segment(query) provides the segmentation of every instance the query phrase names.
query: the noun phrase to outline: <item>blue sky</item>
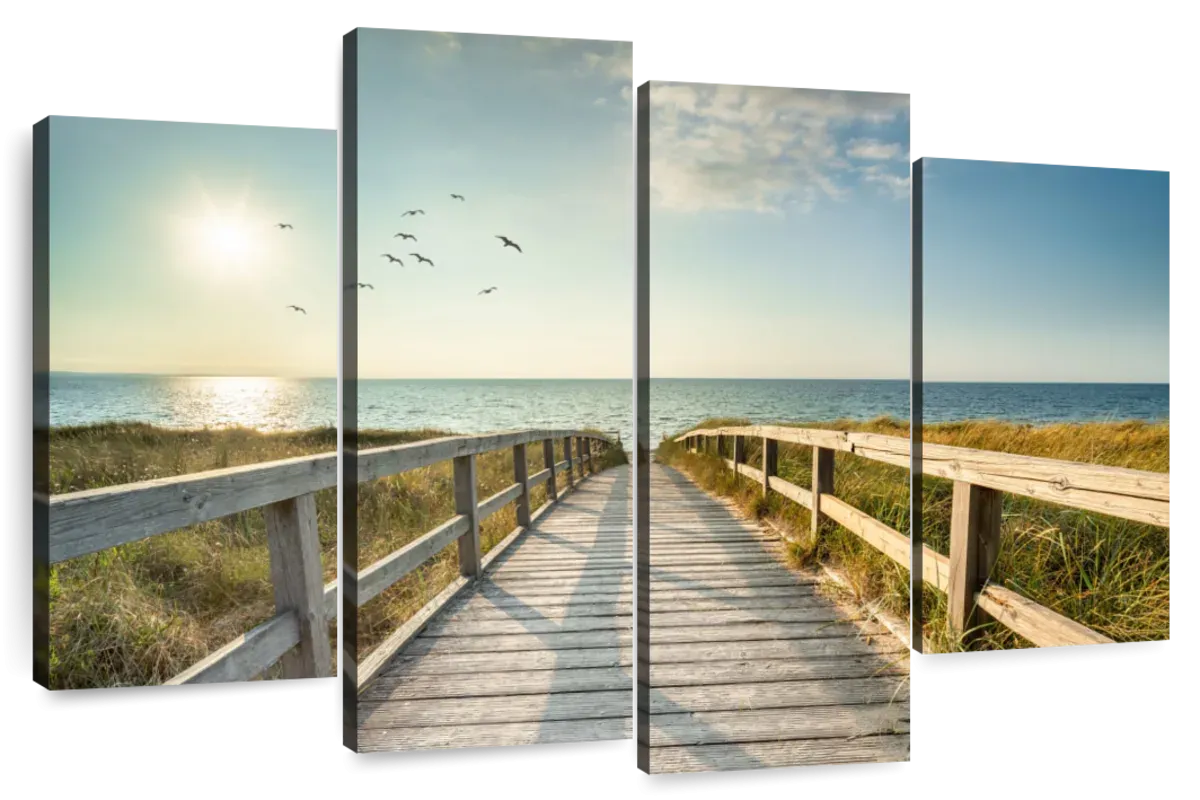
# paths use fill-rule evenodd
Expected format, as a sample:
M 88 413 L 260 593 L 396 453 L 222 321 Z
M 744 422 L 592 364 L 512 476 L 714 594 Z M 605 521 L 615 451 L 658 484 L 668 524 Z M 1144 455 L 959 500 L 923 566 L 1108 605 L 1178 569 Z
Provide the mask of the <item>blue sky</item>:
M 856 92 L 653 82 L 651 86 L 650 160 L 651 218 L 651 373 L 654 377 L 903 379 L 908 376 L 909 311 L 909 104 L 907 95 Z
M 359 29 L 358 99 L 359 119 L 359 280 L 375 287 L 359 291 L 359 375 L 366 378 L 629 378 L 632 371 L 633 236 L 632 63 L 629 43 L 369 29 Z M 524 252 L 504 247 L 496 235 L 509 236 Z M 434 267 L 416 262 L 413 251 L 434 260 Z M 393 238 L 399 231 L 417 236 L 417 242 Z M 420 208 L 424 216 L 402 217 L 403 211 Z M 391 264 L 382 254 L 397 255 L 405 265 Z M 483 297 L 476 293 L 493 285 L 499 290 Z
M 50 126 L 50 368 L 57 371 L 276 376 L 335 376 L 337 371 L 337 153 L 335 131 L 184 123 L 53 117 Z M 294 303 L 307 309 L 304 316 L 284 308 Z M 276 222 L 293 224 L 291 231 L 274 228 Z
M 925 158 L 924 241 L 924 377 L 930 381 L 1091 382 L 1168 382 L 1169 192 L 1168 173 L 1161 172 Z

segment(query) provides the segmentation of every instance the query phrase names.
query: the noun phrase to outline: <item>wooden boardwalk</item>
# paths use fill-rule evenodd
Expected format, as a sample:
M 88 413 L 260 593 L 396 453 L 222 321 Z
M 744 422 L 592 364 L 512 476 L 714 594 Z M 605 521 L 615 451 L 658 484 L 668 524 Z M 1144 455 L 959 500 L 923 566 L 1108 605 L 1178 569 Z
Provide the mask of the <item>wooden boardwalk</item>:
M 630 738 L 631 732 L 632 686 L 632 504 L 629 466 L 620 466 L 587 478 L 546 512 L 473 585 L 431 620 L 428 628 L 401 650 L 358 697 L 358 747 L 364 751 L 507 745 Z
M 907 760 L 909 751 L 908 648 L 889 631 L 819 593 L 817 573 L 798 572 L 785 565 L 779 539 L 740 517 L 733 508 L 709 496 L 676 470 L 653 463 L 650 481 L 650 525 L 649 772 L 669 772 Z

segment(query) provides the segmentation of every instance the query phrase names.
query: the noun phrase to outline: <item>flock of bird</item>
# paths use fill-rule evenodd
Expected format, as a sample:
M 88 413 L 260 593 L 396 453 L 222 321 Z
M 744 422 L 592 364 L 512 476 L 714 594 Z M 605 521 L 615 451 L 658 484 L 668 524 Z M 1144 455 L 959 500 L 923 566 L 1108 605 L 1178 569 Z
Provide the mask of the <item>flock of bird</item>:
M 523 253 L 520 245 L 506 236 L 496 235 L 497 239 L 503 242 L 503 246 L 513 248 L 519 253 Z M 427 264 L 434 267 L 433 260 L 419 253 L 408 253 L 414 258 L 418 264 Z M 390 253 L 384 253 L 379 257 L 388 259 L 388 264 L 399 264 L 404 267 L 404 261 Z M 413 209 L 402 213 L 401 217 L 408 217 L 425 216 L 425 209 Z M 416 241 L 416 235 L 405 233 L 398 233 L 391 239 L 409 240 Z M 276 223 L 275 227 L 281 230 L 293 230 L 292 225 L 285 222 Z M 364 289 L 374 289 L 373 284 L 360 282 L 355 284 L 353 288 Z M 465 203 L 468 199 L 459 194 L 450 193 L 450 198 Z M 478 292 L 482 295 L 491 294 L 500 287 L 489 287 Z M 307 316 L 308 312 L 299 306 L 291 305 L 288 308 Z

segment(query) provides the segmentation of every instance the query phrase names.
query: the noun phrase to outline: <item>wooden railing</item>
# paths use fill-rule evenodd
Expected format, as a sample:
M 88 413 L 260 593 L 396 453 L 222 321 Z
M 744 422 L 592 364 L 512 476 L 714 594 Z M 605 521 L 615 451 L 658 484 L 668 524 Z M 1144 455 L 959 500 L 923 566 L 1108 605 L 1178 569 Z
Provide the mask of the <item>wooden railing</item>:
M 456 436 L 359 451 L 357 458 L 358 483 L 371 481 L 452 460 L 456 515 L 356 574 L 344 564 L 349 596 L 359 608 L 430 560 L 453 542 L 458 547 L 459 576 L 357 664 L 356 685 L 360 691 L 387 663 L 391 657 L 419 633 L 432 618 L 474 580 L 562 496 L 580 480 L 597 471 L 596 465 L 605 449 L 616 445 L 605 434 L 580 430 L 527 430 L 471 436 Z M 476 458 L 479 454 L 512 448 L 515 482 L 480 502 L 476 495 Z M 481 552 L 480 522 L 514 501 L 518 526 L 484 556 Z M 541 442 L 544 469 L 528 475 L 527 445 Z M 547 501 L 534 512 L 529 508 L 532 488 L 547 483 Z M 565 459 L 554 462 L 554 441 L 562 440 Z M 557 484 L 561 474 L 566 486 Z
M 949 558 L 922 544 L 922 579 L 948 595 L 948 623 L 952 632 L 967 642 L 976 635 L 984 613 L 1037 646 L 1108 643 L 1112 640 L 989 579 L 1001 546 L 1001 492 L 1005 492 L 1154 525 L 1169 527 L 1169 474 L 1157 473 L 923 443 L 921 474 L 954 480 Z M 726 439 L 733 439 L 734 459 L 725 461 L 736 471 L 763 483 L 764 493 L 772 489 L 812 511 L 812 530 L 816 533 L 821 517 L 831 518 L 906 568 L 910 566 L 910 539 L 833 496 L 833 452 L 840 451 L 910 469 L 910 447 L 908 438 L 868 433 L 830 431 L 776 426 L 746 426 L 691 431 L 675 439 L 698 451 L 713 441 L 721 453 Z M 776 477 L 778 441 L 813 447 L 812 489 L 801 488 Z M 759 470 L 745 464 L 745 437 L 763 438 L 763 468 Z
M 265 518 L 276 615 L 166 682 L 170 684 L 241 681 L 255 677 L 280 660 L 284 678 L 330 676 L 332 669 L 328 624 L 336 615 L 337 581 L 323 586 L 314 493 L 337 485 L 337 457 L 328 453 L 51 496 L 49 503 L 49 561 L 56 563 L 219 518 L 261 507 Z

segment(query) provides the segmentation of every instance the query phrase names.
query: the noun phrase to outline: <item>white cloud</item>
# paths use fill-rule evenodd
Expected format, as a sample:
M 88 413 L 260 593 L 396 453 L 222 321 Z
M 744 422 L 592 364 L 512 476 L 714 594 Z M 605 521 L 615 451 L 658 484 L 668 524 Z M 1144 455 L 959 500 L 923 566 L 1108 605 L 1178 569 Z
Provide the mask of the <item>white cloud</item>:
M 859 138 L 850 140 L 847 144 L 846 152 L 849 157 L 866 160 L 887 160 L 901 157 L 903 149 L 901 143 L 897 142 L 886 143 L 875 139 Z
M 875 184 L 879 187 L 880 191 L 901 200 L 909 197 L 911 179 L 909 175 L 902 175 L 887 171 L 881 164 L 874 164 L 859 170 L 864 182 Z
M 457 34 L 446 32 L 433 32 L 434 41 L 425 48 L 427 52 L 431 54 L 450 53 L 457 52 L 462 49 L 462 44 Z
M 613 43 L 611 51 L 605 54 L 589 51 L 583 53 L 582 60 L 582 73 L 587 74 L 599 74 L 614 80 L 632 81 L 632 67 L 631 44 L 622 42 Z
M 652 83 L 651 88 L 651 180 L 655 201 L 662 207 L 680 211 L 745 210 L 774 213 L 790 210 L 809 211 L 819 200 L 844 201 L 858 183 L 865 181 L 886 184 L 883 172 L 871 178 L 854 170 L 842 155 L 844 130 L 893 122 L 908 113 L 907 95 L 856 93 L 759 87 Z M 901 142 L 873 140 L 883 149 L 899 153 L 905 148 Z
M 598 106 L 603 106 L 607 104 L 607 99 L 603 97 L 599 97 L 593 101 L 593 105 Z
M 631 101 L 632 94 L 632 90 L 631 85 L 627 84 L 621 87 L 620 91 L 620 95 L 623 100 L 627 102 L 627 103 Z

